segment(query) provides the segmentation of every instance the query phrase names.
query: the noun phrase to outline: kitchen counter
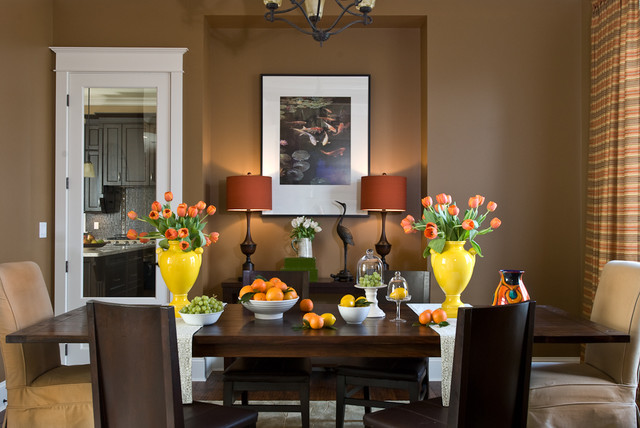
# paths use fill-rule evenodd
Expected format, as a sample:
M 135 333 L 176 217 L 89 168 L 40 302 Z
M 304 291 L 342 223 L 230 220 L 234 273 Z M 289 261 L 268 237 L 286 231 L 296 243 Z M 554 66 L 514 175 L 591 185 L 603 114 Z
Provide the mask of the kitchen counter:
M 102 247 L 96 248 L 83 248 L 83 257 L 100 257 L 130 252 L 143 250 L 156 247 L 154 242 L 150 242 L 143 244 L 131 244 L 121 245 L 109 243 Z

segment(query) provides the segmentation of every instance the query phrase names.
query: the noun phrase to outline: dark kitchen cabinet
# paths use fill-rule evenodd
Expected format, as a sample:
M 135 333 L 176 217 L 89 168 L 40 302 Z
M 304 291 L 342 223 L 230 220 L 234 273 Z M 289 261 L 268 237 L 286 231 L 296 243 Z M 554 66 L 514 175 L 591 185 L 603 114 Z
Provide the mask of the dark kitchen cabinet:
M 92 164 L 95 175 L 94 177 L 84 177 L 84 212 L 101 212 L 100 202 L 100 198 L 103 191 L 102 170 L 102 126 L 88 125 L 85 128 L 85 149 L 84 160 L 85 164 L 90 163 Z
M 145 281 L 149 282 L 148 275 L 145 271 L 145 263 L 142 257 L 154 252 L 154 248 L 141 248 L 95 257 L 84 257 L 84 267 L 83 278 L 84 282 L 83 297 L 140 297 L 145 295 Z
M 101 158 L 101 165 L 102 185 L 119 186 L 143 186 L 155 184 L 155 123 L 150 122 L 143 117 L 114 117 L 106 115 L 94 115 L 87 119 L 87 130 L 85 146 L 85 150 L 99 150 Z

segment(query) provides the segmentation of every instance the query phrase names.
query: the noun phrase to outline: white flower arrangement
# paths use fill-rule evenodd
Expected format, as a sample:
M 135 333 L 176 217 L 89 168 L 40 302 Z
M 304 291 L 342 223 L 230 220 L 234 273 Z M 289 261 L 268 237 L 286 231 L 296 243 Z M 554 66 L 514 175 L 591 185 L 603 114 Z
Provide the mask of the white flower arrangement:
M 303 238 L 308 238 L 313 239 L 316 233 L 321 232 L 322 230 L 318 223 L 311 218 L 308 218 L 304 216 L 299 217 L 295 218 L 290 222 L 293 228 L 289 237 L 298 239 Z

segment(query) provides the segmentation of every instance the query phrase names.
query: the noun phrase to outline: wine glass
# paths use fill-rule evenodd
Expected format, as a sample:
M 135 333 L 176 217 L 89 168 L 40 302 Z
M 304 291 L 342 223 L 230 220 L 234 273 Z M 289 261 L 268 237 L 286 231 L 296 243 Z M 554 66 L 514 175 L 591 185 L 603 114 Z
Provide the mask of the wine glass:
M 400 317 L 400 308 L 401 302 L 408 301 L 412 298 L 409 294 L 408 286 L 406 280 L 401 276 L 400 272 L 396 271 L 393 278 L 389 282 L 387 289 L 387 300 L 396 302 L 396 318 L 389 320 L 392 322 L 407 322 Z

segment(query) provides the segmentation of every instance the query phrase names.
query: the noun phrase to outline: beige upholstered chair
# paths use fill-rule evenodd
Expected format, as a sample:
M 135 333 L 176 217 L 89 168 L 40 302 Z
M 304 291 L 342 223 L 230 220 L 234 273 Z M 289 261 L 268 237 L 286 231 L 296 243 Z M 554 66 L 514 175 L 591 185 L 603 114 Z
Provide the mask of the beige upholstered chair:
M 10 427 L 53 427 L 78 428 L 93 427 L 91 376 L 89 365 L 75 366 L 61 366 L 58 343 L 6 344 L 6 335 L 53 316 L 52 306 L 42 274 L 38 266 L 31 261 L 0 264 L 0 343 L 5 369 L 8 398 L 4 424 Z
M 617 330 L 627 332 L 631 335 L 631 343 L 586 344 L 584 364 L 534 364 L 531 372 L 529 404 L 528 427 L 639 427 L 638 409 L 635 400 L 638 383 L 640 354 L 640 263 L 624 261 L 610 261 L 603 269 L 594 301 L 591 320 Z

